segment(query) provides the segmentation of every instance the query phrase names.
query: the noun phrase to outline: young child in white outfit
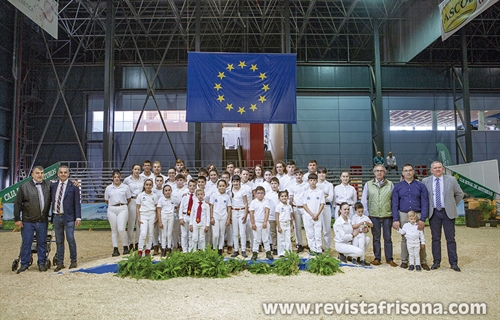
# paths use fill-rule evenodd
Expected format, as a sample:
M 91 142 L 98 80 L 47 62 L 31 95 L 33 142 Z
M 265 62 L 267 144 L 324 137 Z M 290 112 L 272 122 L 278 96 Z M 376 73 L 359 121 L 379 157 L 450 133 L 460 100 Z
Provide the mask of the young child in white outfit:
M 368 227 L 373 227 L 373 224 L 369 217 L 364 215 L 364 207 L 362 203 L 358 202 L 354 206 L 355 214 L 352 218 L 351 223 L 353 229 L 359 229 L 360 233 L 355 237 L 353 239 L 353 245 L 359 248 L 363 251 L 362 255 L 357 261 L 359 265 L 363 266 L 367 266 L 371 265 L 365 260 L 365 253 L 371 239 L 366 235 L 369 231 Z
M 251 259 L 255 261 L 257 259 L 259 247 L 260 243 L 263 243 L 266 252 L 266 256 L 268 260 L 273 260 L 273 256 L 270 250 L 269 237 L 269 225 L 268 221 L 269 215 L 269 206 L 268 201 L 264 199 L 265 195 L 265 190 L 263 186 L 258 186 L 255 190 L 256 195 L 256 199 L 252 200 L 249 207 L 250 219 L 252 226 L 254 242 L 253 243 L 252 250 L 253 254 Z
M 213 239 L 213 248 L 218 249 L 218 253 L 222 256 L 223 252 L 224 240 L 224 234 L 226 227 L 231 224 L 231 204 L 232 206 L 231 199 L 226 192 L 227 184 L 225 180 L 219 180 L 217 184 L 217 191 L 213 193 L 210 198 L 210 219 L 212 227 Z
M 140 235 L 138 247 L 138 256 L 142 258 L 143 248 L 145 245 L 145 254 L 146 256 L 150 255 L 151 246 L 153 241 L 153 231 L 156 220 L 156 209 L 158 202 L 158 196 L 152 192 L 153 186 L 153 180 L 147 179 L 144 183 L 143 191 L 138 195 L 136 200 L 137 208 L 137 214 L 138 224 L 141 225 L 140 230 Z
M 210 224 L 210 209 L 208 204 L 204 200 L 205 195 L 203 189 L 196 189 L 196 196 L 198 200 L 197 204 L 193 205 L 193 209 L 190 218 L 190 223 L 189 227 L 192 234 L 192 251 L 205 250 L 205 234 L 208 232 Z
M 188 193 L 182 198 L 181 203 L 179 209 L 179 221 L 181 232 L 181 244 L 183 252 L 186 253 L 192 251 L 193 248 L 192 237 L 189 226 L 190 222 L 190 217 L 193 210 L 196 197 L 194 193 L 197 187 L 197 182 L 194 180 L 190 180 L 188 184 Z
M 288 204 L 288 190 L 278 192 L 280 204 L 276 205 L 275 210 L 276 224 L 278 233 L 277 240 L 278 244 L 277 248 L 277 252 L 280 257 L 283 257 L 285 254 L 285 250 L 292 251 L 291 234 L 291 221 L 293 221 L 293 211 L 291 205 Z
M 175 215 L 176 208 L 179 206 L 179 201 L 176 197 L 172 196 L 172 187 L 168 184 L 163 187 L 163 196 L 158 200 L 157 211 L 157 218 L 159 227 L 161 230 L 161 243 L 162 245 L 161 256 L 164 257 L 166 256 L 166 251 L 170 252 L 172 251 L 173 237 L 173 231 Z
M 420 260 L 420 247 L 425 248 L 425 241 L 424 234 L 422 230 L 418 230 L 417 218 L 417 214 L 413 211 L 408 211 L 408 218 L 409 222 L 405 223 L 398 231 L 401 235 L 405 235 L 406 239 L 407 247 L 409 255 L 409 261 L 410 265 L 408 270 L 412 271 L 416 269 L 416 271 L 421 271 Z

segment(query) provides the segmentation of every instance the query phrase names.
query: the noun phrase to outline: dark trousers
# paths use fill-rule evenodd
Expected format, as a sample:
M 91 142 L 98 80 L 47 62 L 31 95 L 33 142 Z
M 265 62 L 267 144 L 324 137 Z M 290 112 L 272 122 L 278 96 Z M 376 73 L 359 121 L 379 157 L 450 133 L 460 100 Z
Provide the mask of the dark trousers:
M 384 243 L 384 251 L 387 263 L 393 259 L 393 246 L 391 236 L 392 223 L 393 221 L 392 217 L 383 218 L 371 217 L 370 218 L 373 224 L 372 232 L 373 236 L 373 249 L 375 260 L 381 261 L 381 236 L 383 233 Z
M 64 236 L 66 233 L 66 239 L 68 243 L 70 255 L 71 262 L 77 262 L 77 256 L 76 243 L 74 235 L 74 221 L 66 222 L 60 215 L 54 214 L 53 226 L 55 231 L 57 248 L 57 256 L 58 264 L 64 264 L 64 255 L 65 251 L 64 242 Z
M 447 244 L 448 257 L 450 265 L 457 265 L 458 259 L 456 250 L 455 231 L 455 219 L 450 219 L 447 215 L 445 210 L 443 209 L 440 211 L 434 209 L 433 214 L 429 221 L 430 225 L 432 240 L 432 245 L 433 263 L 441 263 L 441 241 L 442 229 L 444 232 Z
M 22 243 L 20 256 L 21 260 L 21 266 L 28 267 L 30 263 L 31 257 L 31 249 L 34 238 L 35 232 L 36 234 L 37 242 L 38 266 L 45 264 L 46 260 L 48 222 L 23 222 L 23 228 L 21 229 Z

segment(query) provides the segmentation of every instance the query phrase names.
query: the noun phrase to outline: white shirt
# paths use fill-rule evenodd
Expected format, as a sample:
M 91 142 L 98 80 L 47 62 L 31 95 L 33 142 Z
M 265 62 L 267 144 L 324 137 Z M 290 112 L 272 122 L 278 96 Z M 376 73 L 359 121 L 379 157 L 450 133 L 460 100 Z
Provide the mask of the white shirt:
M 167 199 L 163 196 L 164 197 L 159 198 L 157 206 L 159 208 L 161 208 L 161 214 L 173 214 L 176 206 L 179 205 L 179 200 L 176 198 L 171 196 L 171 197 Z
M 340 215 L 335 221 L 334 226 L 334 230 L 335 236 L 334 241 L 340 243 L 350 243 L 353 239 L 353 235 L 352 237 L 353 230 L 351 221 L 350 221 L 348 217 L 346 221 Z
M 188 192 L 183 198 L 182 196 L 182 198 L 179 211 L 179 219 L 183 219 L 183 215 L 192 215 L 195 205 L 198 201 L 198 200 L 195 194 L 194 193 L 192 194 Z M 192 196 L 192 204 L 191 211 L 192 212 L 188 213 L 188 207 L 191 196 Z
M 293 205 L 296 206 L 303 206 L 304 192 L 309 189 L 309 184 L 303 181 L 300 185 L 296 182 L 287 189 L 289 191 L 289 195 L 294 197 L 293 198 Z
M 394 156 L 393 155 L 391 159 L 388 155 L 386 158 L 386 161 L 387 165 L 396 165 L 396 157 Z
M 405 236 L 407 243 L 414 244 L 425 244 L 425 239 L 424 234 L 422 230 L 418 230 L 418 224 L 414 224 L 414 225 L 409 222 L 408 222 L 403 225 L 403 228 L 398 229 L 398 233 L 405 235 Z
M 197 226 L 202 226 L 206 227 L 210 226 L 210 212 L 209 205 L 204 202 L 201 203 L 202 210 L 200 219 L 200 223 L 196 222 L 196 220 L 198 209 L 200 205 L 199 201 L 196 197 L 196 203 L 193 204 L 193 209 L 190 216 L 190 225 Z
M 163 188 L 161 189 L 156 189 L 156 187 L 152 189 L 152 192 L 156 194 L 159 200 L 162 196 L 163 198 Z
M 147 179 L 144 176 L 140 175 L 138 179 L 134 179 L 132 175 L 130 175 L 124 179 L 123 183 L 129 187 L 133 198 L 135 198 L 142 190 L 144 185 L 144 181 Z
M 276 220 L 275 215 L 275 209 L 276 205 L 280 203 L 278 195 L 278 192 L 270 191 L 268 194 L 266 191 L 265 199 L 269 200 L 268 201 L 269 206 L 270 210 L 269 217 L 268 221 L 274 221 Z
M 259 199 L 254 199 L 250 204 L 249 210 L 254 212 L 254 222 L 257 223 L 263 223 L 265 219 L 265 208 L 269 208 L 269 204 L 267 199 L 263 199 L 262 201 L 257 200 Z
M 212 194 L 210 198 L 210 204 L 213 205 L 213 213 L 214 219 L 222 220 L 223 219 L 227 219 L 228 213 L 228 208 L 226 208 L 232 206 L 231 201 L 231 199 L 227 193 L 219 194 L 221 193 L 217 192 Z
M 321 189 L 317 188 L 313 190 L 309 188 L 305 190 L 304 197 L 304 202 L 312 213 L 313 214 L 317 214 L 320 206 L 321 204 L 325 204 L 325 200 L 324 193 Z
M 357 192 L 355 188 L 353 186 L 349 185 L 340 184 L 336 186 L 335 186 L 334 190 L 335 198 L 335 202 L 339 204 L 345 202 L 346 202 L 351 205 L 351 206 L 357 202 Z
M 354 214 L 352 217 L 351 221 L 352 225 L 354 225 L 363 222 L 372 223 L 372 222 L 369 217 L 364 215 L 360 216 L 358 214 Z M 360 226 L 359 228 L 361 232 L 364 226 Z
M 291 206 L 287 204 L 285 205 L 281 202 L 275 206 L 275 212 L 278 217 L 280 222 L 285 221 L 289 221 L 291 220 L 292 208 Z
M 289 175 L 287 174 L 282 180 L 282 182 L 280 179 L 280 191 L 287 190 L 289 191 L 290 186 L 296 183 L 296 180 L 294 175 Z
M 155 176 L 153 172 L 151 171 L 149 175 L 145 175 L 145 173 L 143 172 L 139 175 L 145 179 L 143 180 L 149 179 L 153 181 L 154 183 L 154 180 Z
M 152 211 L 156 212 L 156 208 L 158 203 L 158 196 L 153 192 L 152 191 L 149 195 L 145 192 L 141 192 L 137 197 L 136 202 L 137 205 L 140 205 L 140 212 L 147 212 Z
M 322 181 L 318 181 L 316 187 L 322 190 L 323 190 L 325 196 L 325 203 L 330 203 L 330 204 L 334 202 L 334 197 L 335 197 L 333 184 L 326 180 Z
M 232 207 L 238 209 L 245 208 L 244 196 L 245 197 L 247 197 L 247 188 L 241 188 L 241 186 L 239 190 L 234 189 L 234 188 L 230 190 L 229 196 L 231 197 Z M 247 206 L 248 204 L 248 197 L 247 199 Z
M 126 185 L 122 183 L 118 186 L 118 187 L 113 184 L 110 185 L 106 187 L 105 192 L 105 200 L 109 202 L 107 203 L 112 206 L 114 205 L 121 204 L 127 204 L 129 198 L 130 200 L 131 196 L 131 193 L 130 188 Z

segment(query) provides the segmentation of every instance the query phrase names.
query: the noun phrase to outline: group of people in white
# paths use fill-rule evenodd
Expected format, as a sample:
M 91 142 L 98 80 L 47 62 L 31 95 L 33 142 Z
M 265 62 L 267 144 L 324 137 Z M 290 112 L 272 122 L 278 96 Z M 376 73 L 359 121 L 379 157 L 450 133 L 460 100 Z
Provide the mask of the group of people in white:
M 272 171 L 257 165 L 251 169 L 237 168 L 230 162 L 220 176 L 216 167 L 211 165 L 198 171 L 196 180 L 191 177 L 183 161 L 178 159 L 175 166 L 167 170 L 167 175 L 163 175 L 160 161 L 144 161 L 143 165 L 133 164 L 132 174 L 123 180 L 119 171 L 113 171 L 113 183 L 105 189 L 105 200 L 108 205 L 108 218 L 112 231 L 113 256 L 119 256 L 119 237 L 123 245 L 123 255 L 135 249 L 139 256 L 157 254 L 163 256 L 179 247 L 183 252 L 202 250 L 209 244 L 222 255 L 225 242 L 231 257 L 242 256 L 247 259 L 247 248 L 251 249 L 251 259 L 256 260 L 263 247 L 266 259 L 273 260 L 274 256 L 284 256 L 287 249 L 292 251 L 292 239 L 299 253 L 304 251 L 305 244 L 302 233 L 304 227 L 310 254 L 314 256 L 332 247 L 331 219 L 335 216 L 334 231 L 335 248 L 341 261 L 351 260 L 353 264 L 370 265 L 365 259 L 365 251 L 371 241 L 367 234 L 374 224 L 367 214 L 368 196 L 359 203 L 357 190 L 349 184 L 349 172 L 342 171 L 340 177 L 341 183 L 335 187 L 327 179 L 327 168 L 317 166 L 316 160 L 310 160 L 305 173 L 292 162 L 277 161 Z M 424 244 L 423 232 L 416 228 L 416 215 L 410 211 L 408 223 L 397 229 L 402 235 L 406 235 L 411 267 L 420 270 L 417 247 Z

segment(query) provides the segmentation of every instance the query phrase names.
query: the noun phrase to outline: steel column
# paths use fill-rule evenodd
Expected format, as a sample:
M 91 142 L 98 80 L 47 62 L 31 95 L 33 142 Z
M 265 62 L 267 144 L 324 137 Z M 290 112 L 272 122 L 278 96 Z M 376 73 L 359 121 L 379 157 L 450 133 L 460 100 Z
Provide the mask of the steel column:
M 113 146 L 114 142 L 114 118 L 115 104 L 114 67 L 114 49 L 115 17 L 113 1 L 111 0 L 106 0 L 106 22 L 105 45 L 104 85 L 104 114 L 103 137 L 103 147 L 102 154 L 103 168 L 109 168 L 109 167 L 114 159 L 114 150 Z

